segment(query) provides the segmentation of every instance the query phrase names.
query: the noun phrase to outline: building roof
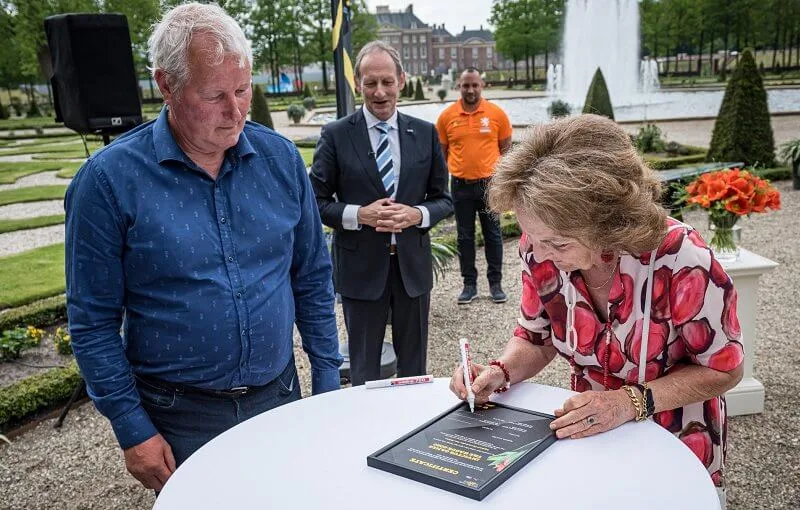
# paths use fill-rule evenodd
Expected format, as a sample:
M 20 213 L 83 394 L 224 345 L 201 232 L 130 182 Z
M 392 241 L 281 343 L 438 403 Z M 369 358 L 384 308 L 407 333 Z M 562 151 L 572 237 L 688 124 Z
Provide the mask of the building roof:
M 455 36 L 456 40 L 463 43 L 470 39 L 475 38 L 479 38 L 485 41 L 494 41 L 494 37 L 492 32 L 488 30 L 484 30 L 482 26 L 477 30 L 468 30 L 464 26 L 464 30 L 459 34 Z
M 454 36 L 446 29 L 444 24 L 440 25 L 434 25 L 434 27 L 432 33 L 433 36 L 442 36 L 447 38 L 451 38 Z
M 387 6 L 377 6 L 375 15 L 379 26 L 386 24 L 394 25 L 402 29 L 428 28 L 428 25 L 420 20 L 413 12 L 413 4 L 409 4 L 405 11 L 397 12 L 391 12 Z

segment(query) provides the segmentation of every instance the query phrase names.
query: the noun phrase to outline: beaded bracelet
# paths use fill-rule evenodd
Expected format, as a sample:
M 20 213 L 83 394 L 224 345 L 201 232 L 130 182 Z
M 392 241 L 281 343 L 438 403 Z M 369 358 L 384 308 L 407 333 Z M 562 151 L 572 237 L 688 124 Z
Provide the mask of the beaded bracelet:
M 505 380 L 505 384 L 499 388 L 494 391 L 497 393 L 501 393 L 507 391 L 511 385 L 510 380 L 511 382 L 510 374 L 502 361 L 496 360 L 492 360 L 489 362 L 489 366 L 495 366 L 499 367 L 502 371 L 504 375 Z

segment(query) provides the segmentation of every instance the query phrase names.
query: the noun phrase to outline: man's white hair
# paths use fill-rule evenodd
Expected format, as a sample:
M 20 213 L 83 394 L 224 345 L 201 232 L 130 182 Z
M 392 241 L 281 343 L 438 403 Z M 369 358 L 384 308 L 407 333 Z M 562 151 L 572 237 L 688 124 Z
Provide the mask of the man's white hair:
M 168 11 L 156 26 L 148 42 L 153 74 L 158 68 L 168 74 L 168 78 L 177 93 L 189 80 L 188 49 L 193 36 L 200 34 L 207 36 L 215 43 L 208 55 L 206 63 L 213 66 L 221 64 L 228 55 L 238 56 L 240 68 L 246 65 L 252 66 L 252 48 L 238 23 L 219 6 L 193 2 L 180 5 Z

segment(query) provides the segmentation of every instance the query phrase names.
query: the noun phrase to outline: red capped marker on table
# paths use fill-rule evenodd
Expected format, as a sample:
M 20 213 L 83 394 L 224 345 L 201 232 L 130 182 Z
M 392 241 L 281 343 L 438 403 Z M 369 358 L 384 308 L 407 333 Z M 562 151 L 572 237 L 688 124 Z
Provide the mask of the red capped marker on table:
M 469 342 L 466 338 L 461 338 L 459 341 L 460 352 L 464 374 L 464 381 L 467 391 L 467 401 L 470 407 L 470 411 L 474 413 L 475 399 L 474 393 L 471 387 L 472 383 L 471 368 L 471 358 Z
M 365 383 L 365 388 L 368 389 L 401 386 L 433 382 L 434 376 L 429 374 L 428 375 L 403 377 L 398 378 L 367 381 Z

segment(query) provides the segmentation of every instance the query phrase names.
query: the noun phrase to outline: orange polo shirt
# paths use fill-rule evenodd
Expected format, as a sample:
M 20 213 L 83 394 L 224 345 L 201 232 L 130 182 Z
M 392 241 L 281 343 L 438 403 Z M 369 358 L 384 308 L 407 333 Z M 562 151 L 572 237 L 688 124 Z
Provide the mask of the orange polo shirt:
M 499 141 L 511 137 L 512 127 L 506 113 L 498 106 L 482 98 L 476 110 L 469 113 L 464 110 L 461 99 L 444 110 L 438 118 L 436 126 L 441 144 L 448 146 L 448 169 L 451 175 L 465 179 L 480 179 L 493 175 L 495 165 L 500 155 Z

